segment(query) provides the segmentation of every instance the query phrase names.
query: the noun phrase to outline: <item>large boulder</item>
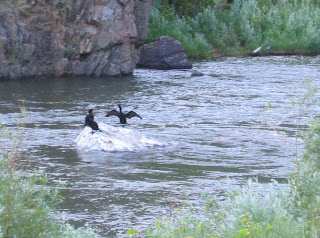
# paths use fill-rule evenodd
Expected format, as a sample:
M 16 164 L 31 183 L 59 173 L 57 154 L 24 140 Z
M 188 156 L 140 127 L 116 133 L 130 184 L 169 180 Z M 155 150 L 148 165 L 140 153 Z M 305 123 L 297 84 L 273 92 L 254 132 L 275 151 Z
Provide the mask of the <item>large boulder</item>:
M 141 47 L 140 52 L 140 58 L 137 65 L 138 68 L 146 68 L 163 70 L 178 69 L 191 69 L 192 65 L 189 61 L 185 52 L 180 42 L 168 36 L 162 36 L 154 41 Z

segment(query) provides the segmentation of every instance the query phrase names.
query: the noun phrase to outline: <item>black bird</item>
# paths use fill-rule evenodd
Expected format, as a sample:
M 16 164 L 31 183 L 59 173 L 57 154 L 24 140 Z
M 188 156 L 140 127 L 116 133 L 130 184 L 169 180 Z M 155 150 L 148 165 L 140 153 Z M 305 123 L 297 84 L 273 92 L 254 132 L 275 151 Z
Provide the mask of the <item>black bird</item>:
M 126 123 L 126 118 L 131 119 L 129 118 L 136 117 L 140 117 L 138 118 L 142 119 L 140 115 L 133 111 L 131 111 L 127 113 L 123 113 L 122 110 L 121 106 L 122 105 L 118 104 L 119 109 L 119 113 L 118 111 L 114 109 L 107 113 L 106 117 L 112 116 L 116 116 L 119 117 L 121 125 L 122 124 L 126 124 L 127 122 Z
M 93 131 L 92 130 L 92 134 L 94 130 L 99 130 L 100 132 L 98 125 L 94 120 L 94 116 L 93 109 L 89 109 L 88 112 L 88 114 L 85 119 L 85 126 L 89 126 Z

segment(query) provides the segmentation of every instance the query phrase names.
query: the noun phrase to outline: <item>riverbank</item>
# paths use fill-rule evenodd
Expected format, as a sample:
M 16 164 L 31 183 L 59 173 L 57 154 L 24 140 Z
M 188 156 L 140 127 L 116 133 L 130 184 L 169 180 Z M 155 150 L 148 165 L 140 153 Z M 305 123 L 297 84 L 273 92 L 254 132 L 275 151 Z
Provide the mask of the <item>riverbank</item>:
M 252 51 L 261 46 L 260 55 L 290 55 L 294 54 L 303 55 L 316 55 L 320 53 L 320 34 L 317 26 L 320 19 L 320 9 L 316 6 L 316 2 L 310 0 L 294 1 L 278 0 L 280 1 L 234 0 L 231 5 L 221 1 L 207 6 L 190 15 L 179 15 L 173 6 L 169 5 L 166 1 L 156 0 L 154 4 L 149 25 L 150 30 L 149 35 L 149 41 L 150 41 L 162 35 L 168 35 L 180 41 L 189 57 L 195 59 L 205 59 L 220 56 L 241 56 L 250 55 Z

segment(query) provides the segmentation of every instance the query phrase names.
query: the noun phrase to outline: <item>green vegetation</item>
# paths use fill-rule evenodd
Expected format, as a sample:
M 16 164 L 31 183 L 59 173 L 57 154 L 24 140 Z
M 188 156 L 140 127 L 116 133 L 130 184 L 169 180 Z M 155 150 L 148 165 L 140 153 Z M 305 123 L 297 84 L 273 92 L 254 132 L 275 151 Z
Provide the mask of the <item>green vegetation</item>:
M 101 49 L 103 50 L 101 51 L 107 52 L 112 49 L 115 45 L 116 44 L 112 43 L 110 44 L 109 44 Z
M 203 8 L 209 7 L 214 5 L 217 4 L 221 4 L 227 1 L 223 0 L 159 0 L 153 1 L 154 6 L 158 8 L 160 7 L 163 8 L 169 8 L 172 6 L 174 9 L 176 14 L 180 16 L 194 16 Z
M 290 238 L 294 237 L 305 238 L 315 238 L 320 236 L 320 122 L 320 118 L 314 118 L 310 124 L 309 128 L 304 134 L 304 151 L 302 156 L 296 159 L 296 169 L 289 177 L 287 185 L 279 184 L 275 181 L 269 185 L 269 189 L 260 190 L 256 180 L 250 180 L 248 184 L 228 194 L 228 201 L 221 203 L 214 198 L 207 195 L 204 196 L 204 203 L 203 210 L 189 206 L 184 207 L 181 211 L 176 211 L 175 215 L 171 217 L 166 217 L 156 223 L 153 227 L 142 232 L 131 229 L 127 233 L 133 237 L 182 238 L 257 238 Z M 297 121 L 300 120 L 311 105 L 318 105 L 314 96 L 319 90 L 311 86 L 310 82 L 307 82 L 307 91 L 302 98 L 293 102 L 294 112 Z M 297 134 L 303 132 L 297 126 Z
M 70 60 L 72 58 L 76 51 L 76 48 L 72 47 L 73 48 L 68 47 L 66 50 L 65 55 L 65 57 L 69 59 Z
M 319 0 L 235 0 L 230 4 L 225 1 L 218 0 L 214 1 L 198 1 L 198 5 L 190 5 L 194 1 L 183 1 L 180 5 L 174 2 L 178 1 L 154 0 L 154 6 L 151 13 L 149 39 L 150 41 L 163 35 L 168 35 L 180 41 L 184 47 L 189 57 L 196 58 L 206 58 L 214 55 L 219 52 L 225 55 L 238 55 L 247 54 L 262 45 L 262 53 L 266 54 L 272 52 L 299 54 L 320 54 L 320 32 L 318 31 L 320 19 Z M 180 9 L 187 9 L 183 11 Z
M 34 27 L 35 29 L 40 31 L 45 29 L 45 25 L 42 23 L 39 22 L 35 24 Z
M 15 65 L 18 64 L 18 57 L 20 53 L 22 50 L 22 46 L 18 42 L 15 42 L 11 43 L 11 47 L 10 45 L 5 52 L 5 53 L 7 56 L 8 60 L 11 65 Z
M 4 148 L 0 148 L 0 237 L 7 238 L 13 237 L 26 238 L 49 237 L 60 238 L 74 238 L 99 237 L 89 227 L 76 229 L 64 222 L 59 220 L 58 215 L 55 211 L 55 206 L 63 199 L 58 193 L 56 189 L 52 189 L 47 185 L 48 181 L 46 175 L 40 172 L 27 172 L 21 169 L 21 161 L 19 161 L 19 154 L 22 144 L 22 128 L 20 125 L 17 134 L 0 125 L 0 140 Z

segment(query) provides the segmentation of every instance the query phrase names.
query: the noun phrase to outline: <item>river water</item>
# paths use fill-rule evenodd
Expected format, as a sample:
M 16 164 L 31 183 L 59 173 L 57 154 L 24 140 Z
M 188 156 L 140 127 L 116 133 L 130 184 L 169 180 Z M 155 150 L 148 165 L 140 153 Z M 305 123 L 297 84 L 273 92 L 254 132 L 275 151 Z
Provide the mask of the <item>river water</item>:
M 158 219 L 185 203 L 200 204 L 200 197 L 203 192 L 207 192 L 223 199 L 225 193 L 238 185 L 244 184 L 250 178 L 258 178 L 261 185 L 269 183 L 273 178 L 283 183 L 293 169 L 297 151 L 296 127 L 304 128 L 307 124 L 307 118 L 318 114 L 317 108 L 312 107 L 304 113 L 299 112 L 306 107 L 291 103 L 298 102 L 307 89 L 306 80 L 313 79 L 313 85 L 319 87 L 320 65 L 320 57 L 293 57 L 222 58 L 215 61 L 194 63 L 194 68 L 204 73 L 204 77 L 191 77 L 191 71 L 187 70 L 164 71 L 137 69 L 132 77 L 120 79 L 96 79 L 88 78 L 10 81 L 0 82 L 0 122 L 10 128 L 15 128 L 19 117 L 19 106 L 22 102 L 28 111 L 25 125 L 24 146 L 26 153 L 25 158 L 30 168 L 44 170 L 53 184 L 59 181 L 67 182 L 67 187 L 61 191 L 65 199 L 58 210 L 64 213 L 65 219 L 78 226 L 88 223 L 95 228 L 104 237 L 113 237 L 131 228 L 141 229 L 150 226 Z M 96 121 L 116 127 L 121 127 L 116 117 L 105 118 L 106 112 L 116 107 L 119 102 L 125 111 L 134 110 L 144 119 L 132 118 L 126 128 L 138 131 L 144 135 L 161 142 L 167 146 L 140 149 L 136 151 L 89 151 L 77 148 L 74 140 L 82 130 L 85 116 L 89 108 L 95 108 Z M 298 139 L 298 154 L 301 154 L 301 139 Z

